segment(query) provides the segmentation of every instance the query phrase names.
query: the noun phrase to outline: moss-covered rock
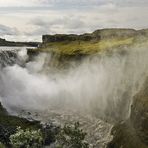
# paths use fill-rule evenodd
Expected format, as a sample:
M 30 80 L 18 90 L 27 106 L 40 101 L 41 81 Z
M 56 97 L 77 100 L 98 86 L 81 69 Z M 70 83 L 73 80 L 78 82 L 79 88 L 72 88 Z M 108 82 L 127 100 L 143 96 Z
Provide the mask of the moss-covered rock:
M 43 135 L 44 140 L 44 144 L 46 145 L 50 145 L 51 143 L 55 141 L 55 137 L 56 135 L 59 131 L 59 127 L 55 126 L 52 124 L 43 125 L 38 121 L 30 121 L 24 118 L 21 118 L 16 116 L 12 116 L 7 113 L 6 108 L 5 110 L 0 102 L 0 142 L 4 144 L 9 147 L 10 141 L 9 139 L 10 135 L 15 134 L 17 127 L 21 127 L 23 129 L 29 129 L 36 130 L 40 129 Z
M 16 130 L 16 128 L 20 126 L 21 127 L 24 129 L 28 128 L 35 129 L 41 129 L 42 127 L 40 123 L 41 122 L 35 121 L 30 121 L 26 119 L 17 117 L 16 116 L 12 116 L 8 114 L 6 110 L 2 105 L 0 102 L 0 142 L 2 142 L 4 144 L 9 145 L 9 139 L 10 135 L 14 134 Z
M 148 33 L 147 29 L 140 30 L 128 29 L 103 29 L 101 30 L 97 30 L 92 33 L 86 33 L 81 35 L 69 34 L 63 34 L 47 35 L 43 35 L 42 40 L 44 41 L 40 49 L 39 47 L 39 51 L 53 52 L 57 54 L 66 55 L 72 55 L 70 56 L 81 54 L 85 55 L 92 54 L 96 53 L 97 52 L 103 51 L 107 49 L 117 48 L 117 47 L 134 45 L 135 43 L 143 41 L 147 42 L 148 40 Z
M 73 41 L 69 42 L 65 41 L 61 42 L 55 42 L 47 43 L 44 47 L 39 49 L 41 51 L 52 52 L 57 54 L 66 55 L 72 55 L 70 56 L 79 55 L 87 55 L 94 54 L 103 50 L 108 49 L 115 48 L 121 46 L 131 45 L 133 42 L 133 38 L 131 37 L 127 38 L 111 39 L 107 39 L 99 41 Z
M 144 46 L 148 47 L 148 29 L 139 30 L 129 29 L 100 29 L 102 30 L 97 30 L 92 33 L 87 33 L 79 35 L 73 34 L 63 34 L 47 35 L 43 35 L 42 38 L 43 41 L 40 47 L 36 49 L 30 50 L 28 50 L 28 53 L 31 58 L 29 60 L 31 59 L 39 53 L 42 52 L 50 53 L 50 63 L 47 63 L 51 66 L 60 68 L 61 67 L 68 67 L 72 63 L 76 61 L 78 62 L 85 57 L 92 55 L 94 55 L 101 52 L 105 52 L 112 51 L 112 49 L 123 49 L 127 47 Z
M 55 53 L 65 55 L 75 55 L 82 54 L 84 55 L 93 54 L 100 51 L 107 49 L 114 48 L 116 47 L 129 45 L 133 44 L 134 38 L 134 37 L 136 34 L 137 33 L 136 30 L 130 29 L 105 29 L 101 30 L 97 30 L 92 33 L 88 33 L 80 35 L 76 35 L 72 34 L 69 35 L 65 34 L 47 35 L 43 35 L 43 42 L 42 47 L 38 50 L 43 51 L 53 52 Z

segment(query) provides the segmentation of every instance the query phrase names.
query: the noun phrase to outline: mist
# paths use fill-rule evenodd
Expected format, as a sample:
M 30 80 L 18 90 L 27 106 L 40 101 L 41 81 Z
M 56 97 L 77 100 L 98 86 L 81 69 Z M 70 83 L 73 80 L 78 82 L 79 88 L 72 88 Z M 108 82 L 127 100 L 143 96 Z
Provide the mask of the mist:
M 4 106 L 8 109 L 9 112 L 14 112 L 17 110 L 44 110 L 49 109 L 71 111 L 75 111 L 79 113 L 83 113 L 90 114 L 96 116 L 113 118 L 118 119 L 124 119 L 128 117 L 130 113 L 130 106 L 132 103 L 132 97 L 139 91 L 147 76 L 148 68 L 148 50 L 145 48 L 134 47 L 136 48 L 127 49 L 125 48 L 119 52 L 118 49 L 114 49 L 111 53 L 108 54 L 104 53 L 89 57 L 85 59 L 75 66 L 66 70 L 66 72 L 60 71 L 55 72 L 53 67 L 49 67 L 49 64 L 45 64 L 47 59 L 50 61 L 51 60 L 50 55 L 45 54 L 40 54 L 34 61 L 27 63 L 25 67 L 20 66 L 16 64 L 12 66 L 6 66 L 5 68 L 1 68 L 0 75 L 0 100 Z M 25 61 L 27 58 L 27 52 L 24 50 L 18 53 L 19 59 Z M 47 73 L 47 69 L 49 70 Z

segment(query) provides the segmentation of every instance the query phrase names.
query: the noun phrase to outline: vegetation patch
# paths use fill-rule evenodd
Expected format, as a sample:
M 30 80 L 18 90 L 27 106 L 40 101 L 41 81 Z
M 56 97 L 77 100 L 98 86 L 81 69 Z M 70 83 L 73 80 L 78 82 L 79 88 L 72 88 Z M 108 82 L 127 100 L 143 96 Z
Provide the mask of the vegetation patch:
M 43 48 L 39 48 L 39 51 L 52 52 L 59 54 L 65 55 L 69 55 L 84 54 L 84 55 L 87 54 L 87 55 L 97 53 L 95 52 L 99 52 L 103 50 L 117 47 L 122 46 L 131 45 L 133 42 L 134 38 L 130 37 L 131 38 L 122 38 L 118 39 L 116 38 L 112 39 L 108 39 L 97 41 L 70 41 L 72 42 L 67 41 L 59 42 L 55 42 L 47 43 Z
M 12 147 L 17 148 L 39 148 L 43 147 L 43 139 L 42 132 L 39 130 L 32 130 L 28 129 L 24 130 L 19 127 L 17 127 L 17 129 L 16 133 L 10 136 L 10 145 L 11 143 Z

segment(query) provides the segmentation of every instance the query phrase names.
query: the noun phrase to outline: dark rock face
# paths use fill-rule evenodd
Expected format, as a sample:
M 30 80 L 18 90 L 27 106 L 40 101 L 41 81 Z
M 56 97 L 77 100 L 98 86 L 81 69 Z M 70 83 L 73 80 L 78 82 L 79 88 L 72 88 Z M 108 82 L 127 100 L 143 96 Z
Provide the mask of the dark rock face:
M 93 39 L 94 37 L 90 34 L 77 35 L 73 34 L 68 35 L 64 34 L 57 34 L 55 35 L 43 35 L 42 39 L 43 43 L 54 42 L 70 41 L 75 41 L 79 40 L 84 41 L 89 41 Z
M 148 80 L 147 80 L 142 90 L 136 95 L 135 95 L 133 103 L 131 107 L 131 113 L 130 118 L 126 121 L 115 126 L 114 127 L 112 130 L 112 134 L 114 137 L 112 141 L 108 144 L 108 148 L 148 148 Z
M 35 57 L 39 55 L 40 52 L 38 50 L 34 49 L 28 49 L 27 52 L 28 57 L 28 61 L 33 61 Z
M 96 37 L 100 36 L 100 40 L 101 39 L 116 38 L 114 37 L 119 38 L 123 38 L 132 37 L 136 35 L 137 33 L 137 31 L 133 29 L 104 29 L 100 30 L 97 30 L 93 32 L 94 36 L 98 36 Z
M 146 144 L 148 147 L 148 80 L 145 84 L 144 88 L 134 97 L 134 102 L 132 106 L 131 115 L 130 119 L 133 126 L 136 130 L 136 133 L 142 142 Z
M 0 115 L 7 115 L 8 114 L 6 110 L 2 105 L 0 102 Z
M 135 36 L 138 32 L 136 30 L 132 29 L 103 29 L 101 30 L 97 30 L 92 33 L 88 33 L 80 35 L 70 34 L 69 35 L 65 34 L 48 35 L 43 35 L 42 38 L 43 44 L 46 43 L 54 42 L 71 41 L 86 41 L 95 40 L 93 41 L 97 40 L 97 41 L 102 39 L 113 38 L 123 38 Z
M 58 34 L 54 35 L 43 35 L 42 38 L 43 43 L 52 42 L 54 42 L 59 41 L 57 42 L 61 41 L 65 41 L 66 40 L 70 41 L 74 41 L 79 37 L 76 35 L 72 35 L 74 34 L 70 35 Z

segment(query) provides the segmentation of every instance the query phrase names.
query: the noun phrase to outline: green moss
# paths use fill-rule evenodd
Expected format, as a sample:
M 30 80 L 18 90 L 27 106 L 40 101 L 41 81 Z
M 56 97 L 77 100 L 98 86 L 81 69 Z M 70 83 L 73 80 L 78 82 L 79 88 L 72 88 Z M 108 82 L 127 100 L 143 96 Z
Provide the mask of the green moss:
M 59 55 L 83 55 L 96 54 L 94 53 L 105 51 L 109 49 L 127 46 L 141 46 L 141 44 L 145 44 L 147 41 L 147 47 L 148 45 L 148 31 L 147 29 L 139 30 L 130 29 L 118 28 L 112 28 L 110 29 L 102 29 L 97 30 L 92 33 L 87 33 L 79 35 L 73 34 L 63 34 L 47 35 L 43 35 L 42 39 L 43 41 L 42 46 L 43 47 L 38 49 L 38 51 L 48 52 L 52 52 Z
M 0 148 L 5 148 L 5 147 L 1 142 L 0 144 Z
M 130 45 L 132 44 L 134 39 L 131 37 L 129 38 L 119 38 L 107 39 L 99 41 L 74 41 L 68 42 L 70 41 L 57 42 L 53 42 L 46 44 L 47 45 L 43 48 L 38 49 L 41 51 L 51 52 L 51 51 L 58 54 L 68 55 L 85 54 L 91 54 L 102 51 L 108 49 L 117 47 L 121 46 Z

